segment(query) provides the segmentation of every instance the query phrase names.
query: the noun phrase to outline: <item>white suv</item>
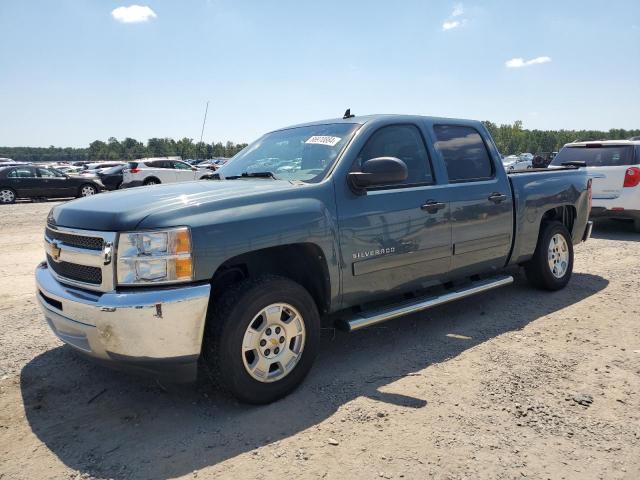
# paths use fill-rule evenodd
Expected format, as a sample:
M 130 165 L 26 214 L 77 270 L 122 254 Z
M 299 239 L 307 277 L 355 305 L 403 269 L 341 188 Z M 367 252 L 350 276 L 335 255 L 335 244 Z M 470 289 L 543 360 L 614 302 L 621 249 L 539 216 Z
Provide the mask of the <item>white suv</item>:
M 123 171 L 123 179 L 121 188 L 125 188 L 146 185 L 154 185 L 164 183 L 170 183 L 197 180 L 212 173 L 207 170 L 200 170 L 182 161 L 169 158 L 147 158 L 129 162 L 127 166 Z
M 620 140 L 576 142 L 565 145 L 552 162 L 552 166 L 561 166 L 564 162 L 579 161 L 586 162 L 588 174 L 592 179 L 592 204 L 591 217 L 628 219 L 634 222 L 635 231 L 640 233 L 640 140 Z

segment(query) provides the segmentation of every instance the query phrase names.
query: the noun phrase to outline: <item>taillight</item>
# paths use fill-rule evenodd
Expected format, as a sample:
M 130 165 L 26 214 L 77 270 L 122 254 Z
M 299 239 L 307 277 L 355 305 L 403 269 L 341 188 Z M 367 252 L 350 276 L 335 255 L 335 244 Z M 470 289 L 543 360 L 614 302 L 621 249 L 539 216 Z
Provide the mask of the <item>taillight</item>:
M 133 174 L 141 172 L 139 168 L 133 168 L 128 170 L 129 173 L 133 173 Z
M 626 170 L 623 187 L 634 187 L 640 184 L 640 168 L 636 167 L 631 167 Z
M 588 197 L 589 201 L 588 203 L 589 207 L 589 211 L 591 211 L 592 205 L 592 178 L 589 178 L 587 184 Z

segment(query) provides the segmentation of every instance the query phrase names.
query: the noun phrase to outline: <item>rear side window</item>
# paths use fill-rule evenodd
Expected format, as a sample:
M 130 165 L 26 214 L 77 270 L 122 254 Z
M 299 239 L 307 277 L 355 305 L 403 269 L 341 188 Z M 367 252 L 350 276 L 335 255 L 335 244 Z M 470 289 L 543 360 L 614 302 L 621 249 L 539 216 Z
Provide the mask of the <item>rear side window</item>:
M 576 146 L 571 147 L 565 146 L 554 159 L 550 164 L 560 166 L 565 162 L 576 161 L 584 161 L 590 167 L 626 166 L 634 163 L 634 153 L 632 145 L 613 146 L 596 144 L 598 145 L 594 147 Z
M 360 165 L 367 160 L 380 157 L 394 157 L 400 159 L 406 164 L 408 171 L 408 176 L 403 184 L 416 184 L 433 183 L 433 178 L 426 148 L 419 130 L 414 125 L 393 125 L 378 129 L 369 139 L 363 148 L 358 158 Z
M 435 125 L 434 130 L 437 139 L 435 146 L 442 156 L 445 163 L 450 183 L 485 180 L 493 177 L 493 163 L 486 147 L 478 131 L 471 127 L 452 125 Z
M 35 177 L 35 173 L 33 169 L 31 168 L 17 168 L 8 173 L 7 177 L 12 178 L 31 178 Z

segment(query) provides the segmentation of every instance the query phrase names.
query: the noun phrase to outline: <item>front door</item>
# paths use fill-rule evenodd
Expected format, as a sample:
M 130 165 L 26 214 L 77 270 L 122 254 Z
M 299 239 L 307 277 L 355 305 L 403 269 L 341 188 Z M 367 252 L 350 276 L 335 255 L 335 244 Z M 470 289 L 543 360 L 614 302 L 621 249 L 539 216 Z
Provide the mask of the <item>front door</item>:
M 504 266 L 510 250 L 513 231 L 513 203 L 511 189 L 505 172 L 496 170 L 503 167 L 493 161 L 486 144 L 479 132 L 472 127 L 459 125 L 435 125 L 433 129 L 436 141 L 435 147 L 446 167 L 449 183 L 449 191 L 452 195 L 451 216 L 453 252 L 452 263 L 452 276 L 460 276 L 494 270 Z
M 400 124 L 382 127 L 371 135 L 357 158 L 353 170 L 357 171 L 365 160 L 378 157 L 395 157 L 404 161 L 408 168 L 408 178 L 403 184 L 369 189 L 366 194 L 347 197 L 338 205 L 338 217 L 343 265 L 343 306 L 356 305 L 372 298 L 372 294 L 379 294 L 381 299 L 387 294 L 406 292 L 437 283 L 438 277 L 449 271 L 451 258 L 451 241 L 450 210 L 446 186 L 436 184 L 422 133 L 415 124 Z

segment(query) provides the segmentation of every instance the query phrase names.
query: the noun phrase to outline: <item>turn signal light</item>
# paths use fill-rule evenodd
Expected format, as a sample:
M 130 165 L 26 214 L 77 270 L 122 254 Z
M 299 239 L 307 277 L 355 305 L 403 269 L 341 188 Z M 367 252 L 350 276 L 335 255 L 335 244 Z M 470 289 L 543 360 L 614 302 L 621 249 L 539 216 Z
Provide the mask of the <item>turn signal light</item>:
M 626 170 L 623 187 L 634 187 L 640 184 L 640 168 L 636 167 L 631 167 Z

